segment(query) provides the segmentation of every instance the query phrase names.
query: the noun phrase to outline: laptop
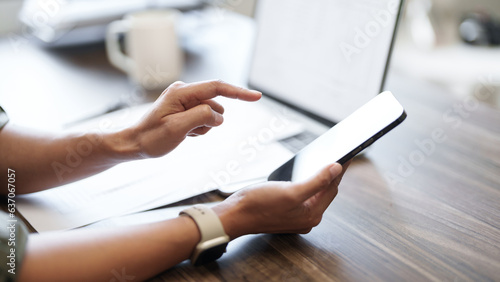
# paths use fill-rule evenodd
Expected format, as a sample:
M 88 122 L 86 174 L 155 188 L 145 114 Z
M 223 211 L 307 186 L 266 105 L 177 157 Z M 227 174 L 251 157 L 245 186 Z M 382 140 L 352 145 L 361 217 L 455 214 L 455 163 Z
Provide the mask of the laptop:
M 224 124 L 203 137 L 186 139 L 173 151 L 163 158 L 134 161 L 120 164 L 104 172 L 82 180 L 46 191 L 20 196 L 18 200 L 18 209 L 37 231 L 64 230 L 83 226 L 107 218 L 161 207 L 209 191 L 217 190 L 226 195 L 253 183 L 265 181 L 271 172 L 288 160 L 299 150 L 384 89 L 384 82 L 401 8 L 401 1 L 387 0 L 318 0 L 312 1 L 284 0 L 260 0 L 256 11 L 258 33 L 255 39 L 255 47 L 248 80 L 250 87 L 262 91 L 265 96 L 258 102 L 251 104 L 224 98 L 225 116 Z M 136 121 L 148 108 L 147 104 L 132 111 L 119 111 L 106 115 L 106 120 L 129 122 Z M 94 129 L 103 123 L 101 117 L 80 125 L 81 128 Z
M 261 106 L 272 114 L 252 122 L 261 124 L 254 126 L 253 136 L 259 135 L 255 128 L 268 132 L 265 136 L 274 136 L 274 144 L 268 144 L 267 140 L 259 140 L 274 148 L 258 155 L 248 166 L 248 170 L 268 164 L 267 170 L 278 162 L 289 157 L 278 146 L 284 148 L 291 156 L 297 152 L 376 95 L 384 91 L 384 85 L 403 4 L 403 0 L 364 0 L 360 1 L 340 0 L 321 0 L 311 1 L 289 0 L 260 0 L 256 7 L 257 32 L 248 80 L 249 87 L 261 91 L 264 95 Z M 252 183 L 266 180 L 267 174 L 227 185 L 219 188 L 222 194 L 229 194 Z M 277 124 L 285 122 L 288 129 L 280 134 L 272 131 L 271 120 L 274 116 Z

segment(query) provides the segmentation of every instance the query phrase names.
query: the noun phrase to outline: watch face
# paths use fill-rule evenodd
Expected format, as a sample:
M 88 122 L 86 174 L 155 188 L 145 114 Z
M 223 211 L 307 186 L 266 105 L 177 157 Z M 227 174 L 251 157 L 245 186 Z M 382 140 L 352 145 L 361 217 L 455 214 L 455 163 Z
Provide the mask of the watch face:
M 205 264 L 216 260 L 222 256 L 222 255 L 226 250 L 227 243 L 224 243 L 207 249 L 200 253 L 195 263 L 194 262 L 194 266 L 197 266 Z

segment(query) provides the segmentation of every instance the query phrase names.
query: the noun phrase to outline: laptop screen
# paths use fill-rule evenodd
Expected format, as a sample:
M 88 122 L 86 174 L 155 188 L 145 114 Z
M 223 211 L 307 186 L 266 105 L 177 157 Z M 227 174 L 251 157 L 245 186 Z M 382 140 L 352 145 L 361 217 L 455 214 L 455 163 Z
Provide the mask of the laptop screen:
M 401 0 L 316 0 L 312 1 L 294 0 L 260 0 L 256 8 L 257 30 L 256 43 L 249 76 L 249 85 L 271 97 L 310 114 L 325 122 L 337 123 L 383 90 L 383 86 L 401 7 Z

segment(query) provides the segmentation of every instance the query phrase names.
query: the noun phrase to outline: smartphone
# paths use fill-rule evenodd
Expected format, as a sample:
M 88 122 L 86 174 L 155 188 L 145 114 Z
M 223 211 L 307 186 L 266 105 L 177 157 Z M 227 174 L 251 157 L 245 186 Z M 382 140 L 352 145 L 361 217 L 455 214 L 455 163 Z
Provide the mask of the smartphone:
M 376 96 L 364 105 L 316 139 L 299 152 L 291 159 L 271 173 L 268 178 L 269 181 L 298 181 L 305 180 L 313 176 L 321 169 L 329 164 L 337 162 L 343 164 L 351 159 L 402 122 L 407 116 L 403 107 L 396 99 L 391 92 L 387 91 Z

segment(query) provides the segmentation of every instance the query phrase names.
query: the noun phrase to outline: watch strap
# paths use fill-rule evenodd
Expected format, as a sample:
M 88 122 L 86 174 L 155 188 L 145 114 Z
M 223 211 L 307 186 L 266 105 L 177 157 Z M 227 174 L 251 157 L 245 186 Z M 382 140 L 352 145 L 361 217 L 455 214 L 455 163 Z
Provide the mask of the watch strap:
M 199 230 L 201 239 L 200 240 L 191 256 L 191 263 L 195 266 L 201 265 L 215 260 L 221 257 L 226 250 L 226 247 L 230 239 L 228 235 L 225 232 L 222 224 L 218 216 L 211 208 L 201 205 L 197 205 L 184 210 L 179 214 L 191 217 L 195 222 Z
M 222 223 L 219 218 L 217 214 L 210 208 L 206 206 L 202 205 L 196 205 L 180 212 L 180 216 L 184 214 L 190 216 L 196 223 L 198 227 L 200 232 L 201 238 L 200 242 L 208 241 L 209 240 L 220 237 L 228 237 L 225 232 Z

